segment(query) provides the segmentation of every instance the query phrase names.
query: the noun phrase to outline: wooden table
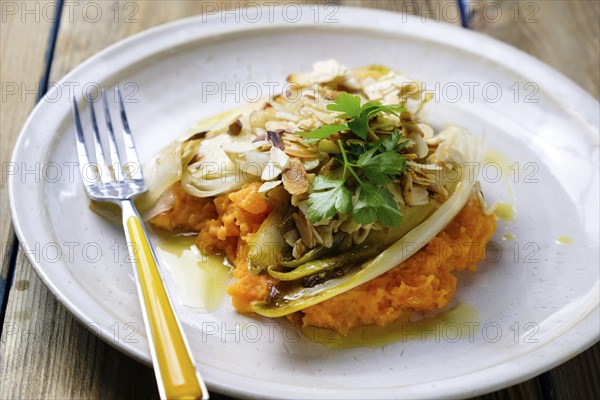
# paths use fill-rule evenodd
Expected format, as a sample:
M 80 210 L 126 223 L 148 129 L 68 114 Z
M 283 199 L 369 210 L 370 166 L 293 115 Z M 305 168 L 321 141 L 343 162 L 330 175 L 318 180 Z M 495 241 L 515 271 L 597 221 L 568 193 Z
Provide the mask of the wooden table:
M 1 306 L 0 320 L 2 331 L 0 346 L 0 398 L 156 398 L 158 394 L 151 369 L 132 360 L 104 343 L 84 328 L 62 307 L 41 282 L 18 247 L 11 224 L 7 201 L 6 172 L 3 167 L 1 186 L 0 238 L 2 265 L 0 292 Z M 119 40 L 150 27 L 219 7 L 229 9 L 245 1 L 210 2 L 182 1 L 100 1 L 56 3 L 46 0 L 24 2 L 1 0 L 1 80 L 2 86 L 0 154 L 2 165 L 10 160 L 10 153 L 26 117 L 49 82 L 54 82 L 91 55 Z M 551 65 L 579 84 L 596 98 L 600 98 L 599 37 L 600 3 L 596 1 L 479 1 L 465 1 L 474 14 L 468 19 L 468 27 L 512 44 Z M 479 398 L 529 398 L 533 399 L 600 398 L 600 343 L 560 366 L 520 384 Z M 421 15 L 428 19 L 461 25 L 455 1 L 420 0 L 414 1 L 371 0 L 353 1 L 347 0 L 328 3 L 385 9 Z M 63 10 L 59 19 L 57 10 Z M 226 398 L 215 394 L 214 398 Z

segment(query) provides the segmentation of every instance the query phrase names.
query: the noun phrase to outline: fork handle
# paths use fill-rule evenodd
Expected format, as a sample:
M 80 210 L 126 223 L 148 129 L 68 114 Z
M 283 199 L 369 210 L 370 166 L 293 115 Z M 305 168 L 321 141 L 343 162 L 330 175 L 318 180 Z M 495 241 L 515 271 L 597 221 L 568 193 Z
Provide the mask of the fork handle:
M 157 266 L 156 258 L 139 215 L 131 200 L 122 201 L 123 221 L 127 240 L 131 258 L 133 262 L 137 289 L 141 304 L 157 382 L 161 398 L 174 399 L 208 399 L 208 393 L 205 386 L 197 372 L 181 328 L 170 301 Z

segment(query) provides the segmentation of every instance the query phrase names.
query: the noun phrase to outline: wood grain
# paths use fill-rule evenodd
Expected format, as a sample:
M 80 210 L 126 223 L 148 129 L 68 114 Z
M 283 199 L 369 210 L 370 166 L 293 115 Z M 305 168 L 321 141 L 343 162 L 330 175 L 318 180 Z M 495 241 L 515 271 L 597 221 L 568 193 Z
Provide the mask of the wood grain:
M 538 1 L 523 0 L 519 1 L 491 2 L 474 2 L 482 5 L 477 8 L 471 25 L 473 29 L 508 43 L 536 57 L 555 68 L 580 85 L 597 99 L 600 99 L 600 62 L 599 58 L 600 36 L 600 2 L 593 0 L 555 1 Z M 484 7 L 489 3 L 495 6 Z M 498 14 L 493 10 L 499 10 Z
M 7 311 L 0 347 L 0 375 L 2 379 L 0 398 L 6 399 L 27 398 L 37 399 L 46 398 L 158 398 L 152 370 L 126 357 L 94 336 L 75 320 L 57 301 L 36 276 L 32 268 L 21 268 L 16 270 L 14 287 L 10 294 L 10 306 Z M 29 265 L 22 251 L 18 258 L 19 267 Z
M 440 22 L 444 22 L 456 25 L 460 25 L 460 15 L 456 0 L 451 0 L 391 0 L 346 0 L 339 3 L 343 5 L 371 8 L 398 12 L 419 17 L 425 22 L 429 21 Z
M 0 270 L 0 303 L 2 302 L 4 286 L 8 273 L 9 261 L 14 242 L 14 233 L 10 220 L 7 183 L 9 175 L 15 175 L 19 180 L 22 176 L 20 166 L 10 164 L 10 157 L 17 137 L 29 113 L 35 104 L 38 84 L 45 65 L 44 58 L 44 50 L 46 45 L 51 24 L 51 18 L 45 18 L 35 13 L 24 15 L 20 5 L 15 1 L 11 5 L 3 4 L 0 27 L 0 80 L 1 84 L 0 97 L 0 166 L 1 170 L 0 187 L 0 259 L 2 263 Z M 22 47 L 14 45 L 17 41 L 29 47 L 40 51 L 23 51 Z M 38 8 L 41 10 L 52 5 L 51 1 L 38 2 Z M 48 9 L 48 16 L 52 17 L 52 10 Z M 27 68 L 22 67 L 27 64 Z
M 87 331 L 55 300 L 32 270 L 23 254 L 18 255 L 15 273 L 15 285 L 11 291 L 0 346 L 0 398 L 158 398 L 152 371 L 115 350 Z M 538 22 L 533 23 L 523 15 L 519 18 L 510 18 L 512 2 L 499 3 L 503 9 L 503 22 L 493 20 L 483 10 L 488 1 L 478 1 L 472 23 L 473 28 L 523 49 L 565 73 L 597 98 L 600 88 L 598 66 L 598 2 L 576 1 L 572 7 L 561 1 L 535 2 L 539 9 L 536 13 Z M 55 81 L 88 57 L 116 41 L 153 26 L 183 17 L 198 14 L 206 9 L 206 3 L 190 1 L 128 1 L 120 4 L 119 12 L 110 8 L 114 2 L 99 2 L 102 15 L 98 20 L 94 14 L 84 14 L 74 6 L 72 14 L 64 14 L 50 80 Z M 538 399 L 589 398 L 600 397 L 600 389 L 595 375 L 600 371 L 600 344 L 544 375 L 542 379 L 531 379 L 521 384 L 483 396 L 477 399 L 504 399 L 519 398 Z M 454 1 L 438 1 L 343 0 L 340 4 L 408 12 L 426 18 L 460 24 L 452 12 Z M 2 112 L 2 157 L 9 153 L 20 123 L 18 117 L 8 116 L 14 121 L 5 125 L 5 103 Z M 27 73 L 18 70 L 20 65 L 31 65 L 31 60 L 20 54 L 20 46 L 7 46 L 5 30 L 10 31 L 2 24 L 2 83 L 4 79 L 6 54 L 10 51 L 20 57 L 13 73 Z M 36 49 L 30 54 L 42 54 L 47 34 L 47 28 L 43 39 L 33 39 L 33 32 L 26 33 L 28 48 Z M 29 109 L 16 102 L 12 107 L 24 119 Z M 229 9 L 241 1 L 210 2 Z M 1 228 L 3 233 L 7 228 L 8 222 L 3 211 Z M 524 10 L 530 2 L 521 1 L 517 6 Z M 39 79 L 28 76 L 22 79 Z

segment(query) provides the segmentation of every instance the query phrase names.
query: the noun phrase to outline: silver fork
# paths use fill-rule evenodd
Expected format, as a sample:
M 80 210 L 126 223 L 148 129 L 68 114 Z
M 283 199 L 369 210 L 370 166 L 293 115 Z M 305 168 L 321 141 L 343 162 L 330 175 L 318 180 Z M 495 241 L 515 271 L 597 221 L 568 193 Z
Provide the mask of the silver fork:
M 191 351 L 157 268 L 157 259 L 142 222 L 133 202 L 133 198 L 146 190 L 141 170 L 125 111 L 121 92 L 117 88 L 117 94 L 124 146 L 124 156 L 118 147 L 112 122 L 107 97 L 103 90 L 101 94 L 108 137 L 109 158 L 106 155 L 101 140 L 92 98 L 88 97 L 93 141 L 95 163 L 90 162 L 76 98 L 73 96 L 73 116 L 75 124 L 75 135 L 81 175 L 88 196 L 93 200 L 119 204 L 122 210 L 122 220 L 133 266 L 133 270 L 147 333 L 157 382 L 161 398 L 175 399 L 180 398 L 208 399 L 208 392 L 196 368 Z M 91 166 L 98 171 L 96 179 L 86 179 L 88 168 Z

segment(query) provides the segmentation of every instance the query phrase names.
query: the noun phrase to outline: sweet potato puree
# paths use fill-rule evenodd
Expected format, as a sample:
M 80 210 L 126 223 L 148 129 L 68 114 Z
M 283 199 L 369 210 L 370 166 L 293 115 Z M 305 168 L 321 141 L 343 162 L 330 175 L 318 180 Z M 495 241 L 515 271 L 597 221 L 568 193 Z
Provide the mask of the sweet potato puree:
M 449 225 L 422 249 L 406 261 L 384 274 L 351 290 L 303 310 L 291 318 L 303 324 L 330 328 L 345 335 L 353 327 L 369 324 L 385 325 L 412 311 L 430 311 L 446 307 L 456 290 L 456 278 L 452 272 L 464 270 L 475 271 L 477 263 L 485 256 L 485 247 L 496 229 L 495 217 L 484 214 L 477 198 L 474 194 L 465 206 Z M 199 232 L 196 242 L 204 253 L 224 253 L 235 266 L 233 273 L 235 280 L 227 289 L 237 310 L 246 313 L 251 312 L 250 302 L 265 299 L 275 281 L 268 275 L 254 275 L 247 270 L 247 240 L 259 227 L 271 210 L 263 195 L 257 192 L 260 183 L 252 183 L 235 192 L 212 199 L 197 199 L 187 195 L 178 187 L 175 191 L 176 200 L 172 211 L 158 216 L 151 221 L 154 226 L 171 231 L 182 230 Z

